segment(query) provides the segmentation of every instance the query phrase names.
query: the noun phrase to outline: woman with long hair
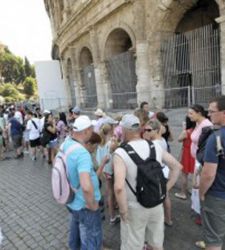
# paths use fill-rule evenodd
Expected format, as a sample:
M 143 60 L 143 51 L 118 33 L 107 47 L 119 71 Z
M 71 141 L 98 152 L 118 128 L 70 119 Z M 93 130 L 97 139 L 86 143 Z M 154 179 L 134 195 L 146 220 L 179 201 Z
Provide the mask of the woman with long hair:
M 59 120 L 58 120 L 56 128 L 57 128 L 58 136 L 59 144 L 61 144 L 64 140 L 66 138 L 67 132 L 67 123 L 66 114 L 64 112 L 60 112 L 59 115 Z
M 201 168 L 201 164 L 197 161 L 196 156 L 198 145 L 199 139 L 202 132 L 202 129 L 205 127 L 214 126 L 211 122 L 207 117 L 207 113 L 204 108 L 203 106 L 196 104 L 189 108 L 188 115 L 191 121 L 196 123 L 196 125 L 191 135 L 191 154 L 194 159 L 195 157 L 195 165 L 193 181 L 192 196 L 192 208 L 197 214 L 197 216 L 195 222 L 197 224 L 201 224 L 200 209 L 199 190 L 200 172 Z
M 194 173 L 195 164 L 195 160 L 191 154 L 191 135 L 195 127 L 196 123 L 190 120 L 191 119 L 187 116 L 186 116 L 183 128 L 183 130 L 178 137 L 178 141 L 183 143 L 181 155 L 181 163 L 183 166 L 181 177 L 181 190 L 179 193 L 175 193 L 175 197 L 179 198 L 184 200 L 187 199 L 188 189 L 188 175 Z
M 147 140 L 151 140 L 159 145 L 163 150 L 168 152 L 168 146 L 166 141 L 163 137 L 162 134 L 164 129 L 162 124 L 156 119 L 155 119 L 147 122 L 144 127 L 143 138 Z M 171 212 L 171 201 L 168 193 L 167 196 L 163 204 L 164 205 L 165 221 L 165 225 L 170 226 L 174 225 L 173 224 Z M 164 165 L 163 168 L 163 173 L 165 178 L 168 179 L 169 179 L 169 170 L 168 166 Z
M 114 224 L 118 222 L 120 217 L 115 215 L 115 208 L 114 210 L 115 199 L 113 187 L 113 173 L 112 158 L 112 154 L 116 148 L 117 147 L 117 143 L 115 137 L 113 137 L 113 134 L 114 126 L 109 124 L 104 124 L 100 127 L 100 131 L 99 133 L 101 137 L 101 142 L 98 147 L 97 150 L 96 155 L 96 159 L 99 165 L 100 165 L 104 158 L 107 156 L 109 159 L 108 163 L 105 164 L 103 171 L 106 181 L 106 191 L 107 195 L 108 207 L 110 218 L 110 224 Z
M 43 134 L 47 133 L 49 136 L 49 140 L 50 138 L 48 145 L 47 144 L 48 150 L 48 163 L 51 165 L 57 152 L 58 143 L 57 142 L 57 132 L 56 123 L 54 118 L 52 114 L 50 113 L 46 115 L 44 125 L 43 131 L 44 130 Z

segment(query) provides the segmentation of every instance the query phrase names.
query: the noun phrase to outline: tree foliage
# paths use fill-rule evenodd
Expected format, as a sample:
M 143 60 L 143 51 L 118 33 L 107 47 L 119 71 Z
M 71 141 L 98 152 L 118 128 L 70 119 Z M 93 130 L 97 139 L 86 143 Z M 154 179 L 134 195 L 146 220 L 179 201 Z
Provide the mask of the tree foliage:
M 24 60 L 20 57 L 15 55 L 6 47 L 3 52 L 0 53 L 0 96 L 4 97 L 5 101 L 16 101 L 25 99 L 25 94 L 27 98 L 33 97 L 37 98 L 37 96 L 34 66 L 30 64 L 29 60 L 25 56 Z
M 25 57 L 24 62 L 24 68 L 26 77 L 30 77 L 30 76 L 34 78 L 35 76 L 35 74 L 34 67 L 32 66 L 27 58 L 28 57 Z
M 24 88 L 24 92 L 27 96 L 31 96 L 35 94 L 36 86 L 36 82 L 34 78 L 32 77 L 26 77 L 26 78 L 23 84 Z
M 24 99 L 23 97 L 13 84 L 7 83 L 8 84 L 3 84 L 0 89 L 0 95 L 4 97 L 7 102 L 7 100 L 16 101 L 22 100 Z
M 5 52 L 0 54 L 0 73 L 3 78 L 4 76 L 4 82 L 12 82 L 17 84 L 24 80 L 25 78 L 25 74 L 24 70 L 23 59 L 19 57 L 14 55 L 9 51 Z

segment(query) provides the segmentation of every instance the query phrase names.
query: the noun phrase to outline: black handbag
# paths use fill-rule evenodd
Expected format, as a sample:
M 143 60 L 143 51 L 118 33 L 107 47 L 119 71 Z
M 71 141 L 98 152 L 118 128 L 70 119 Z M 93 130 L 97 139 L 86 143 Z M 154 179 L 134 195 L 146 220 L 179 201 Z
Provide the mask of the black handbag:
M 48 131 L 44 130 L 43 131 L 43 132 L 41 136 L 40 141 L 41 144 L 44 148 L 51 140 L 52 136 Z

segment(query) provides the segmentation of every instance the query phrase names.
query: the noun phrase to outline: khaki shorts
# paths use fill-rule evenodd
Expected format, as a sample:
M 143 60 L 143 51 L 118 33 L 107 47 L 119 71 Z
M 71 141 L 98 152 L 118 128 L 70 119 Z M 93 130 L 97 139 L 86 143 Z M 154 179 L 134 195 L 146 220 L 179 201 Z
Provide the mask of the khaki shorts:
M 129 206 L 128 211 L 128 220 L 125 224 L 122 220 L 121 223 L 121 250 L 139 250 L 143 248 L 145 241 L 153 247 L 159 247 L 157 248 L 163 247 L 164 235 L 164 214 L 163 205 L 161 204 L 153 208 L 148 209 L 141 206 L 142 205 L 137 204 L 134 208 Z
M 225 200 L 220 198 L 215 197 L 210 195 L 206 195 L 205 199 L 206 200 L 201 203 L 202 207 L 203 230 L 203 232 L 205 241 L 207 246 L 222 246 L 225 235 Z

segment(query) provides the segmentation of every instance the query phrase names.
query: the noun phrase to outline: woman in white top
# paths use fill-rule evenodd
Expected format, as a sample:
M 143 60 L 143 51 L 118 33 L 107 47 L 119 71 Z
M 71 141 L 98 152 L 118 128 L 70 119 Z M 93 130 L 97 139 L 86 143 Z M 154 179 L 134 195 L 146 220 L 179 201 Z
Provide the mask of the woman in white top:
M 162 135 L 164 128 L 159 121 L 155 119 L 156 120 L 151 120 L 146 123 L 144 127 L 143 136 L 143 138 L 147 140 L 151 140 L 160 145 L 163 150 L 168 152 L 168 147 L 166 141 L 162 136 Z M 173 222 L 172 223 L 171 208 L 171 201 L 169 197 L 169 194 L 167 194 L 167 196 L 164 202 L 165 220 L 165 225 L 170 226 L 172 226 Z M 163 166 L 163 173 L 165 178 L 169 179 L 169 170 L 168 166 L 164 165 Z

